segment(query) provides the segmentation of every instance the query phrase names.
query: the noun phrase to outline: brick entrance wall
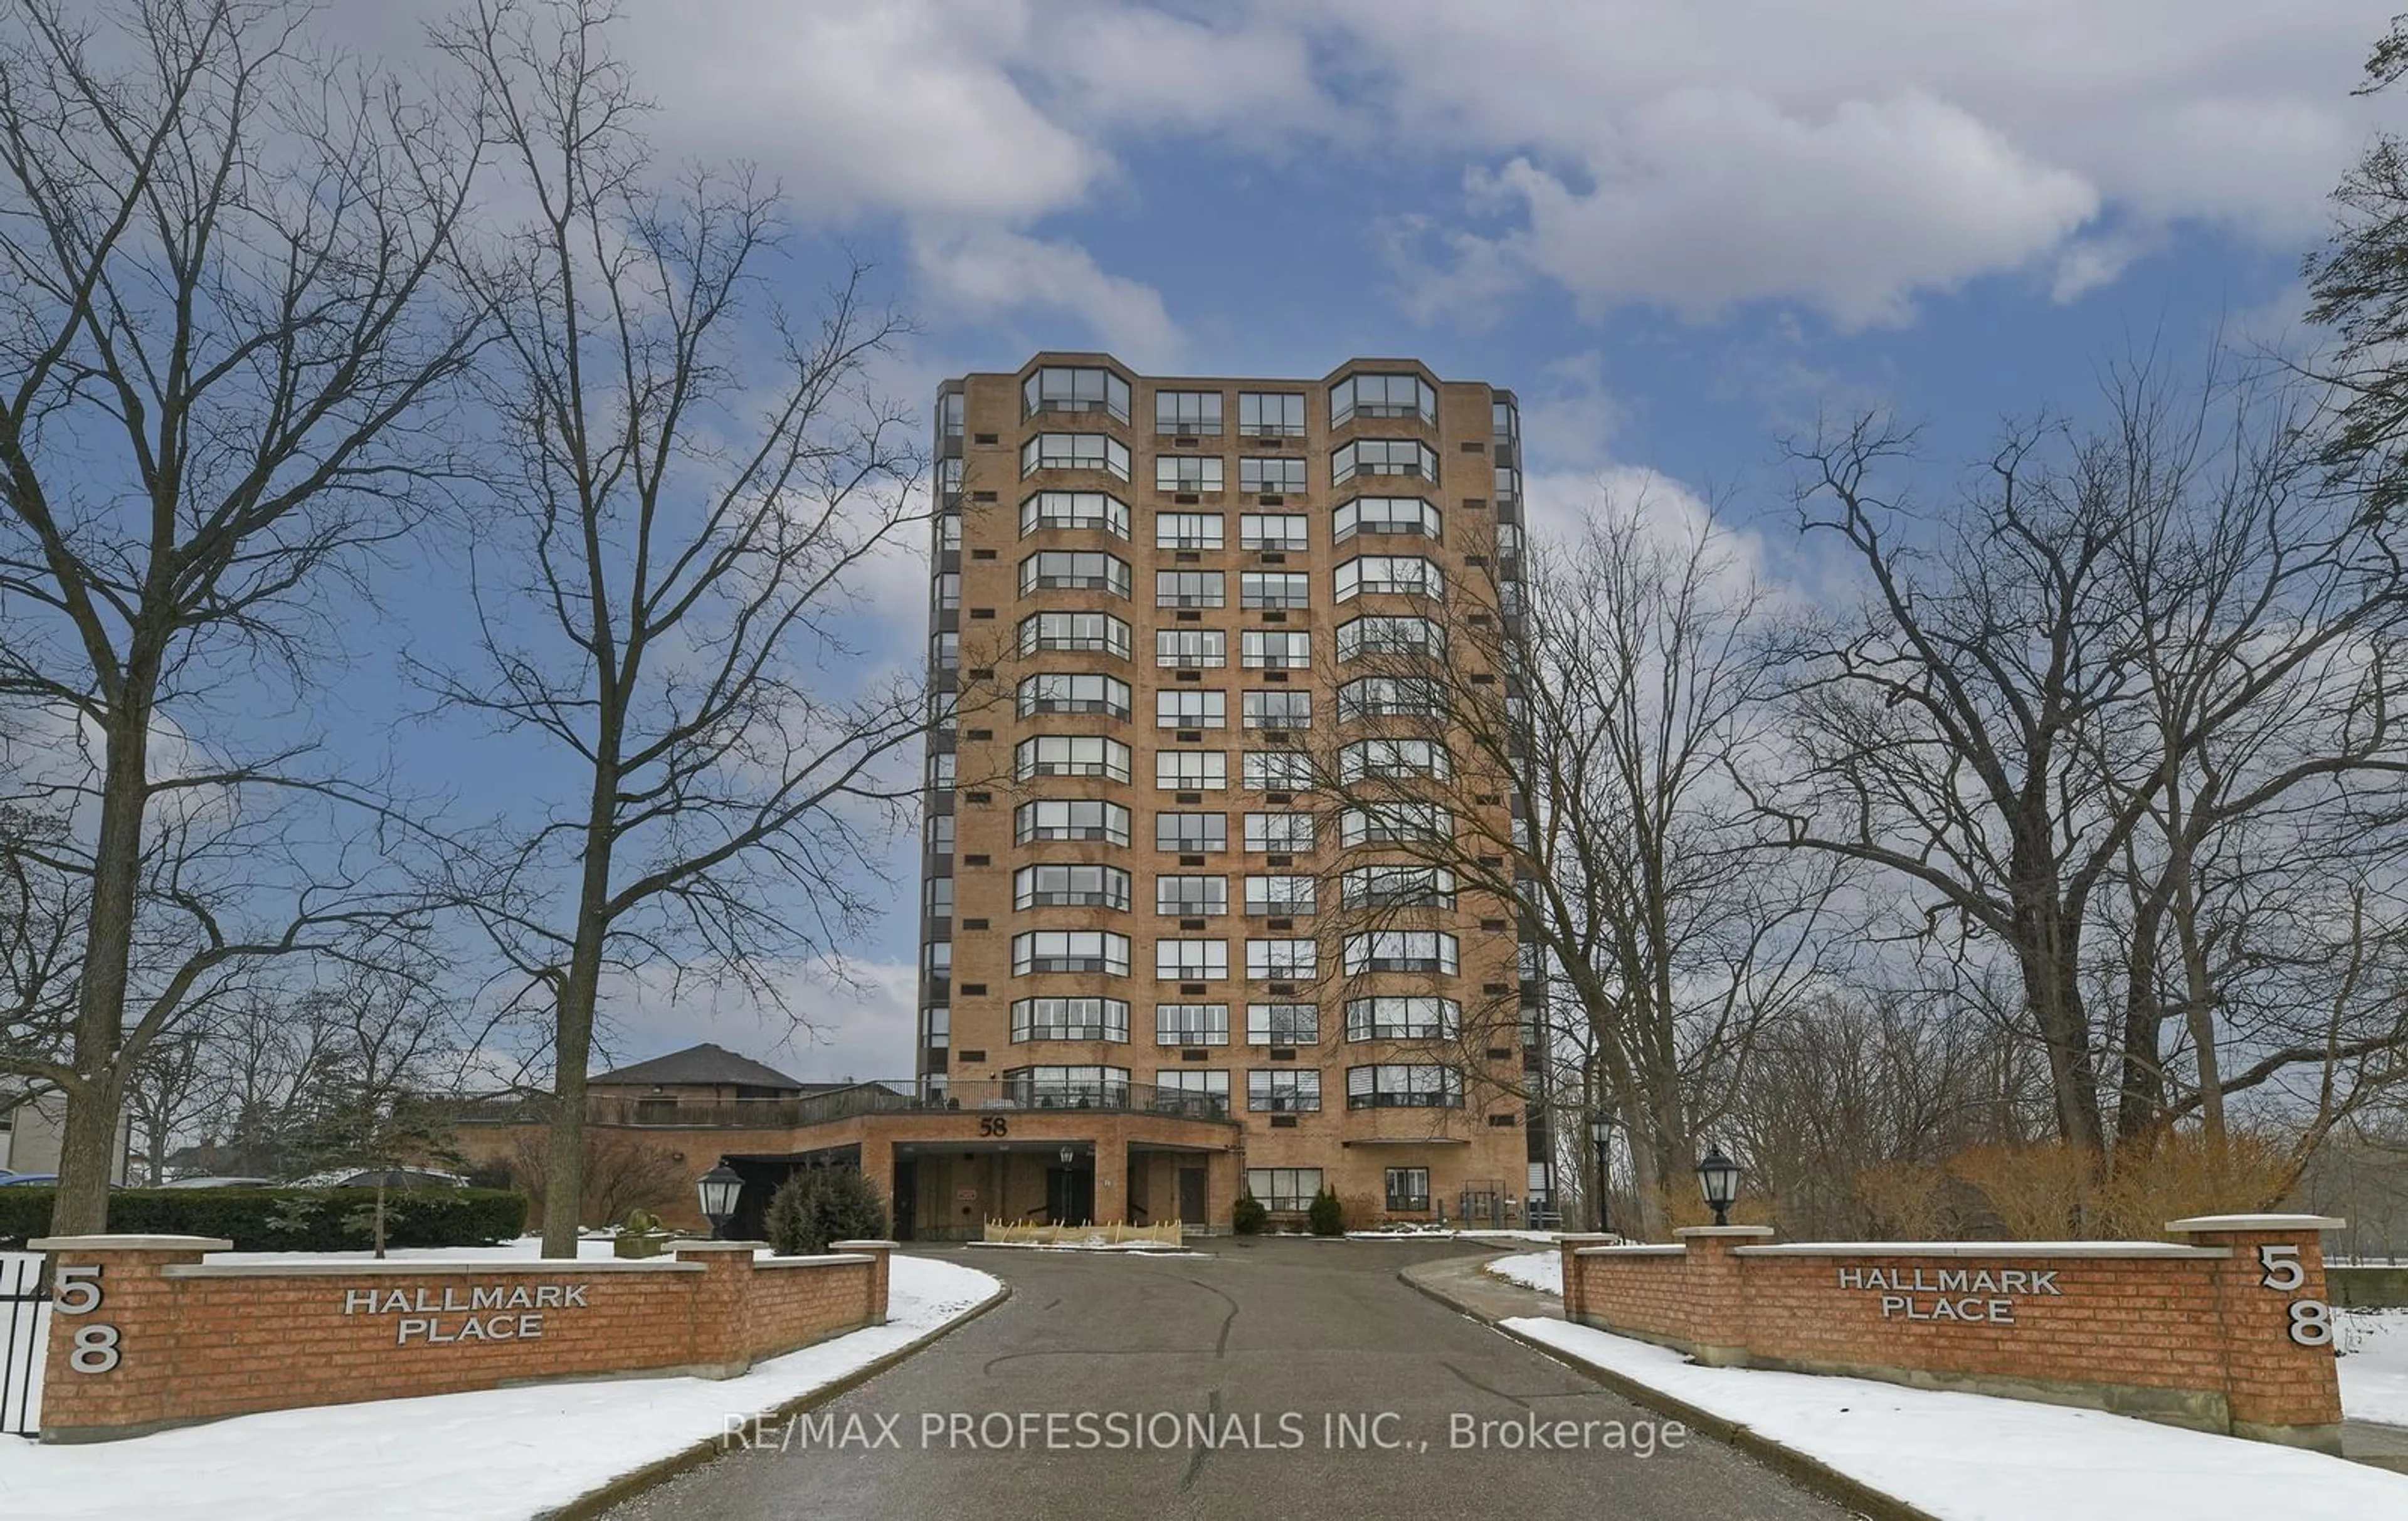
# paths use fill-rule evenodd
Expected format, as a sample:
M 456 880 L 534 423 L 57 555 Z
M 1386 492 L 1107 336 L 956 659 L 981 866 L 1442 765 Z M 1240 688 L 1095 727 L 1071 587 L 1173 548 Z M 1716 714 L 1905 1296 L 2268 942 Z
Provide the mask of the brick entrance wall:
M 1677 1245 L 1602 1245 L 1595 1236 L 1562 1241 L 1566 1316 L 1575 1322 L 1671 1345 L 1708 1364 L 1851 1375 L 2100 1408 L 2198 1428 L 2337 1451 L 2341 1411 L 2318 1232 L 2342 1223 L 2307 1215 L 2195 1217 L 2168 1227 L 2189 1242 L 1983 1242 L 1769 1244 L 1769 1227 L 1700 1227 L 1679 1231 Z
M 47 1442 L 108 1440 L 251 1412 L 475 1390 L 536 1381 L 641 1373 L 733 1377 L 761 1359 L 886 1320 L 889 1241 L 846 1241 L 828 1256 L 755 1258 L 756 1242 L 681 1242 L 668 1261 L 347 1261 L 208 1264 L 204 1256 L 231 1243 L 197 1237 L 89 1236 L 44 1239 L 31 1244 L 51 1254 L 56 1287 L 45 1372 L 41 1436 Z

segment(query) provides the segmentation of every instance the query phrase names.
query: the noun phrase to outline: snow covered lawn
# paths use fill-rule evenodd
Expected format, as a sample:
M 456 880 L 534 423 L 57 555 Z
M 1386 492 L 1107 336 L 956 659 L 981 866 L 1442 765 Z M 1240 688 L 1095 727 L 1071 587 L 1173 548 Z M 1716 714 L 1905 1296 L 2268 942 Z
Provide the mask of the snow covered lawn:
M 2343 1408 L 2347 1417 L 2408 1427 L 2408 1308 L 2374 1311 L 2343 1311 L 2336 1316 L 2343 1353 L 2339 1366 Z
M 1560 1254 L 1556 1252 L 1541 1252 L 1518 1255 L 1500 1258 L 1484 1265 L 1486 1272 L 1518 1285 L 1558 1297 L 1562 1295 L 1562 1270 Z
M 2192 1521 L 2364 1521 L 2367 1517 L 2408 1515 L 2408 1476 L 2297 1449 L 2181 1429 L 2104 1413 L 1966 1394 L 1920 1391 L 1858 1379 L 1695 1367 L 1667 1349 L 1547 1317 L 1504 1321 L 1506 1327 L 1744 1426 L 1946 1521 L 2121 1521 L 2143 1516 L 2181 1516 Z
M 970 1312 L 1001 1290 L 993 1276 L 950 1263 L 896 1255 L 891 1264 L 889 1325 L 855 1332 L 761 1364 L 737 1379 L 643 1378 L 547 1385 L 252 1414 L 118 1442 L 64 1447 L 0 1437 L 0 1516 L 46 1518 L 241 1518 L 246 1521 L 381 1521 L 441 1515 L 452 1521 L 516 1521 L 561 1506 L 623 1474 L 723 1435 L 731 1418 L 767 1412 L 858 1370 Z M 537 1242 L 522 1241 L 484 1250 L 395 1252 L 394 1256 L 490 1258 L 537 1256 Z M 583 1256 L 608 1256 L 608 1241 L 588 1241 Z

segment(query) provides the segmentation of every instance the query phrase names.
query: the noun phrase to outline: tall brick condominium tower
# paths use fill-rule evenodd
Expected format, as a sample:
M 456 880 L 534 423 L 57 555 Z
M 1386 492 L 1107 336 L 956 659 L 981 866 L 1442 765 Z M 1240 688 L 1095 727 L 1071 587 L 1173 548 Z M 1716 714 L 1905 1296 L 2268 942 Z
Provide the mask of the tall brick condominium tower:
M 923 1095 L 961 1110 L 1172 1115 L 1220 1121 L 1243 1187 L 1276 1213 L 1301 1212 L 1325 1185 L 1340 1196 L 1350 1227 L 1390 1220 L 1521 1218 L 1548 1199 L 1551 1168 L 1535 1093 L 1543 1034 L 1512 911 L 1469 868 L 1503 868 L 1517 822 L 1490 734 L 1465 714 L 1490 696 L 1510 723 L 1522 509 L 1517 411 L 1512 394 L 1480 382 L 1441 380 L 1412 360 L 1354 360 L 1321 380 L 1150 378 L 1098 354 L 1040 353 L 1016 373 L 971 374 L 940 387 L 931 647 L 933 682 L 948 712 L 928 744 L 919 1079 Z M 1130 1171 L 1125 1199 L 1096 1198 L 1065 1148 L 1045 1204 L 1052 1216 L 1203 1221 L 1202 1173 Z

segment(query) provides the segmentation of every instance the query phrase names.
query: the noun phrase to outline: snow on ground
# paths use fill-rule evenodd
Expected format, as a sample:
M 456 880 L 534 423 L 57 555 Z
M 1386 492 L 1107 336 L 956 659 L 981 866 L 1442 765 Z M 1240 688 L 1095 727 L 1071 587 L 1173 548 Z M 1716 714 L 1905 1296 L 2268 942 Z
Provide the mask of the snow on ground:
M 1484 1271 L 1518 1285 L 1558 1297 L 1562 1294 L 1561 1256 L 1556 1252 L 1525 1254 L 1499 1258 L 1485 1265 Z
M 1671 1350 L 1548 1318 L 1523 1317 L 1503 1322 L 1512 1330 L 1732 1420 L 1946 1521 L 2127 1521 L 2135 1516 L 2183 1516 L 2188 1521 L 2361 1521 L 2373 1516 L 2408 1514 L 2408 1476 L 2298 1449 L 2182 1429 L 2104 1413 L 1967 1394 L 1915 1390 L 1853 1378 L 1694 1367 Z
M 1360 1241 L 1406 1241 L 1435 1240 L 1556 1241 L 1557 1232 L 1498 1228 L 1462 1228 L 1429 1227 L 1408 1227 L 1372 1230 L 1357 1230 L 1344 1233 L 1347 1239 Z
M 996 1278 L 954 1264 L 896 1255 L 891 1263 L 890 1322 L 761 1363 L 737 1379 L 642 1378 L 567 1384 L 265 1413 L 109 1443 L 55 1447 L 0 1436 L 0 1515 L 63 1521 L 241 1517 L 245 1521 L 408 1521 L 437 1514 L 452 1521 L 517 1521 L 563 1505 L 616 1477 L 727 1431 L 731 1418 L 766 1412 L 851 1373 L 972 1310 L 1001 1289 Z M 392 1254 L 460 1260 L 536 1256 L 535 1242 L 513 1242 L 502 1247 Z M 223 1254 L 211 1260 L 292 1259 L 289 1254 Z M 586 1256 L 608 1255 L 603 1241 L 586 1243 Z
M 2342 1400 L 2346 1417 L 2408 1427 L 2408 1309 L 2338 1312 L 2335 1319 L 2343 1355 L 2339 1363 Z

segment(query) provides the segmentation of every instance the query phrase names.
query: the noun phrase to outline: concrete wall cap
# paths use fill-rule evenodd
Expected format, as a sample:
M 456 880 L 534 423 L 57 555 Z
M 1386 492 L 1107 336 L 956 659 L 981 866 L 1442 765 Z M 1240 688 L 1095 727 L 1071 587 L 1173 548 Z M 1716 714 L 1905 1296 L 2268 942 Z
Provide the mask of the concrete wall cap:
M 137 1234 L 95 1234 L 90 1235 L 44 1237 L 28 1242 L 32 1250 L 50 1252 L 196 1251 L 208 1252 L 232 1250 L 233 1242 L 229 1240 L 198 1236 Z
M 898 1248 L 899 1242 L 890 1240 L 865 1240 L 834 1241 L 830 1245 L 830 1250 L 836 1252 L 863 1252 L 876 1250 L 894 1250 Z
M 1767 1238 L 1775 1234 L 1774 1228 L 1767 1226 L 1733 1225 L 1729 1226 L 1701 1226 L 1677 1228 L 1673 1233 L 1677 1238 Z
M 1774 1256 L 1987 1257 L 2022 1258 L 2041 1256 L 2139 1259 L 2203 1259 L 2229 1257 L 2231 1249 L 2145 1241 L 1920 1241 L 1913 1242 L 1820 1242 L 1770 1244 L 1733 1248 L 1735 1255 Z
M 876 1256 L 866 1254 L 832 1254 L 819 1256 L 768 1256 L 755 1258 L 755 1270 L 875 1264 Z M 700 1267 L 697 1263 L 689 1267 Z
M 1556 1244 L 1561 1245 L 1578 1245 L 1616 1242 L 1623 1239 L 1618 1233 L 1600 1232 L 1597 1233 L 1563 1233 L 1556 1236 Z
M 290 1262 L 171 1265 L 160 1270 L 162 1277 L 180 1279 L 234 1278 L 310 1278 L 426 1276 L 446 1278 L 530 1276 L 570 1278 L 594 1274 L 703 1272 L 707 1270 L 699 1263 L 680 1263 L 670 1259 L 570 1261 L 564 1259 L 527 1259 L 494 1262 L 394 1259 L 348 1261 L 321 1259 Z
M 1625 1256 L 1685 1256 L 1686 1247 L 1680 1244 L 1627 1243 L 1575 1248 L 1574 1256 L 1583 1257 Z
M 2330 1231 L 2344 1228 L 2347 1223 L 2344 1218 L 2309 1214 L 2270 1213 L 2242 1213 L 2188 1217 L 2168 1222 L 2167 1230 L 2179 1233 L 2288 1231 Z
M 724 1252 L 765 1253 L 772 1250 L 769 1242 L 759 1241 L 723 1241 L 696 1238 L 679 1238 L 666 1243 L 668 1250 L 681 1253 L 691 1252 Z

